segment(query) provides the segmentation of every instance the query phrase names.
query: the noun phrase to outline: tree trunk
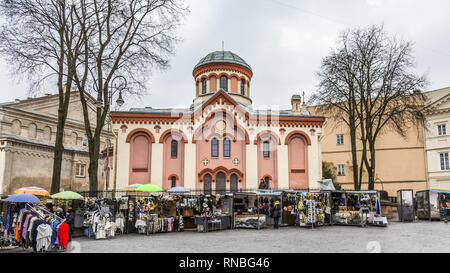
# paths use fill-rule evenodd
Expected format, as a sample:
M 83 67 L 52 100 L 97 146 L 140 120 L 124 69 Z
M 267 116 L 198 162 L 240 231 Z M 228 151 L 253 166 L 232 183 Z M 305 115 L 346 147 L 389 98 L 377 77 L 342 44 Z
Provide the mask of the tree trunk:
M 98 187 L 98 164 L 100 145 L 100 140 L 96 141 L 95 141 L 97 137 L 95 137 L 90 143 L 89 156 L 89 160 L 90 160 L 88 172 L 89 174 L 89 190 L 91 193 L 91 197 L 96 197 L 99 190 Z
M 63 144 L 64 125 L 64 121 L 59 117 L 58 118 L 58 122 L 56 136 L 54 155 L 53 168 L 52 180 L 51 187 L 51 194 L 59 193 L 60 189 L 60 179 L 61 175 L 62 157 L 64 149 Z
M 369 142 L 370 156 L 370 167 L 368 185 L 368 190 L 374 190 L 375 186 L 374 187 L 375 183 L 375 143 L 371 141 Z
M 355 125 L 354 118 L 350 118 L 350 130 L 351 144 L 352 162 L 354 186 L 355 191 L 356 190 L 360 190 L 360 182 L 358 178 L 358 163 L 357 156 L 356 137 L 356 130 Z
M 51 194 L 59 193 L 60 189 L 60 183 L 62 167 L 62 159 L 64 148 L 63 143 L 65 122 L 67 117 L 70 98 L 70 90 L 72 83 L 70 79 L 64 88 L 61 86 L 63 82 L 57 83 L 60 85 L 59 90 L 60 90 L 59 95 L 58 117 L 58 121 L 56 134 L 54 155 L 53 170 L 52 177 L 51 190 Z M 65 92 L 60 91 L 66 89 Z

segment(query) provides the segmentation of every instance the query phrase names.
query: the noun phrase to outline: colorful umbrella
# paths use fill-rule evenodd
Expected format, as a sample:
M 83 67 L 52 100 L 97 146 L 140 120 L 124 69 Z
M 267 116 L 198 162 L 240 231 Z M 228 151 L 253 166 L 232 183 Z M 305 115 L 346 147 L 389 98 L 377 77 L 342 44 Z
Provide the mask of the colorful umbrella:
M 133 185 L 129 185 L 124 188 L 125 191 L 136 191 L 137 188 L 143 185 L 141 184 L 131 184 Z
M 139 186 L 136 190 L 136 191 L 143 192 L 159 192 L 163 191 L 163 189 L 155 185 L 151 184 L 146 184 Z
M 50 196 L 49 192 L 44 189 L 37 187 L 33 187 L 34 186 L 30 187 L 24 187 L 19 189 L 14 192 L 17 193 L 24 193 L 41 196 L 45 196 L 49 197 Z
M 170 189 L 166 191 L 169 193 L 189 193 L 190 191 L 190 190 L 184 187 L 180 186 L 175 186 L 177 187 L 173 187 Z
M 84 197 L 79 194 L 75 192 L 69 191 L 63 191 L 65 192 L 60 192 L 52 195 L 51 197 L 54 199 L 75 200 L 84 200 Z
M 6 202 L 25 203 L 40 203 L 40 200 L 35 196 L 30 194 L 24 193 L 17 193 L 19 194 L 15 194 L 8 196 L 8 198 L 1 200 Z

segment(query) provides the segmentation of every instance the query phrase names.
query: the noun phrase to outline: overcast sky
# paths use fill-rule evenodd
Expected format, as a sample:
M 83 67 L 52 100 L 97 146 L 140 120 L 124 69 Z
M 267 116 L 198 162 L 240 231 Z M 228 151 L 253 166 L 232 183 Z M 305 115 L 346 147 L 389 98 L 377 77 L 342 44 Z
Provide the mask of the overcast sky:
M 426 73 L 430 82 L 427 91 L 450 86 L 450 1 L 445 0 L 288 0 L 186 0 L 191 11 L 179 31 L 179 36 L 184 40 L 178 45 L 176 55 L 172 57 L 170 68 L 162 72 L 154 72 L 149 84 L 149 94 L 140 101 L 128 99 L 122 110 L 132 107 L 189 107 L 195 95 L 195 84 L 192 74 L 192 69 L 199 60 L 212 51 L 221 50 L 223 39 L 226 49 L 239 55 L 251 66 L 254 74 L 251 84 L 251 97 L 255 106 L 278 105 L 282 109 L 290 108 L 290 99 L 293 94 L 300 94 L 304 91 L 307 96 L 316 90 L 317 80 L 315 74 L 319 68 L 321 60 L 334 46 L 339 33 L 349 27 L 383 24 L 387 33 L 415 42 L 416 69 L 418 74 Z M 0 59 L 0 102 L 12 101 L 16 98 L 23 99 L 27 97 L 27 86 L 25 82 L 18 84 L 10 80 L 8 65 Z M 56 93 L 54 89 L 47 93 Z

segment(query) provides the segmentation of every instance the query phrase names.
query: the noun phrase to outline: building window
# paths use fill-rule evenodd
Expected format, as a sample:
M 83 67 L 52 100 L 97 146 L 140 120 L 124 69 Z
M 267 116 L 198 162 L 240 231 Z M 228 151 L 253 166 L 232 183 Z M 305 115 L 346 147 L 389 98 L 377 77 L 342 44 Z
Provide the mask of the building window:
M 229 139 L 227 138 L 226 137 L 223 141 L 223 153 L 224 157 L 230 157 L 231 151 L 230 152 L 231 148 L 231 144 Z
M 77 163 L 76 166 L 76 177 L 85 177 L 86 164 Z
M 171 185 L 172 189 L 174 187 L 176 187 L 176 178 L 177 177 L 173 176 L 171 178 Z
M 82 141 L 82 146 L 88 146 L 88 140 L 86 135 L 84 135 Z
M 442 136 L 447 135 L 446 128 L 446 124 L 442 124 L 437 126 L 438 130 L 438 136 Z
M 173 140 L 171 142 L 171 157 L 173 158 L 177 158 L 178 150 L 178 141 L 174 140 Z
M 226 91 L 228 91 L 228 78 L 225 76 L 221 76 L 220 79 L 220 88 Z
M 206 87 L 207 83 L 206 78 L 202 79 L 202 94 L 205 94 L 206 93 L 206 89 L 207 85 Z
M 449 153 L 447 152 L 443 153 L 440 153 L 440 162 L 441 170 L 450 170 L 449 157 Z
M 336 136 L 336 140 L 338 145 L 343 145 L 344 143 L 344 135 L 342 134 L 337 134 Z
M 219 147 L 219 143 L 218 139 L 214 137 L 211 142 L 211 156 L 214 157 L 218 157 L 219 155 L 219 151 L 218 153 Z
M 345 176 L 345 165 L 343 164 L 338 164 L 337 170 L 338 174 L 338 176 Z
M 266 158 L 270 158 L 270 146 L 269 141 L 264 141 L 263 144 L 263 157 Z
M 240 89 L 241 95 L 245 95 L 245 80 L 241 79 L 240 84 Z

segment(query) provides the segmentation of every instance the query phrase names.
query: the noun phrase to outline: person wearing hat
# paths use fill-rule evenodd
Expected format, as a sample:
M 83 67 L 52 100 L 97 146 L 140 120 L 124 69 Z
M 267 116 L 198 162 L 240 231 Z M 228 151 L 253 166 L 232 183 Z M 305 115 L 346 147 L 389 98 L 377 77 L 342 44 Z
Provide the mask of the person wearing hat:
M 277 229 L 278 229 L 279 223 L 279 219 L 281 215 L 281 209 L 280 202 L 278 201 L 276 201 L 271 209 L 270 215 L 274 220 L 274 228 Z

